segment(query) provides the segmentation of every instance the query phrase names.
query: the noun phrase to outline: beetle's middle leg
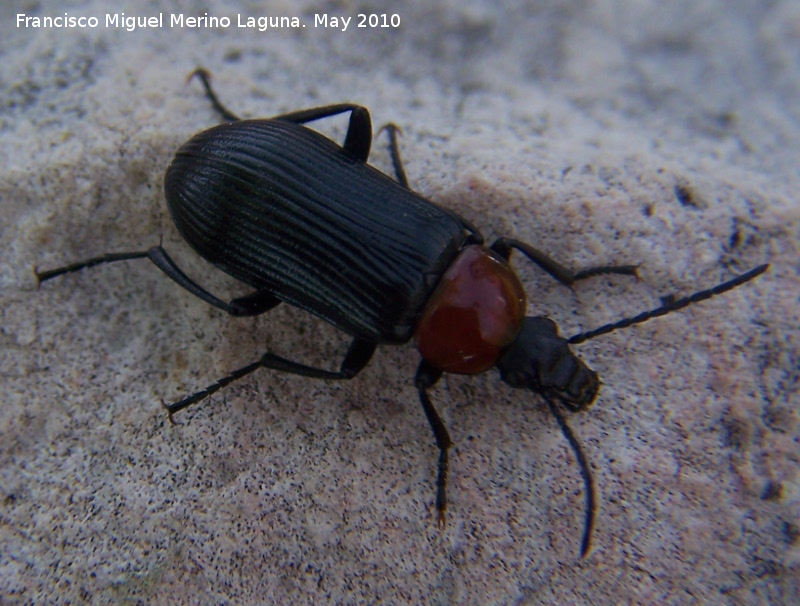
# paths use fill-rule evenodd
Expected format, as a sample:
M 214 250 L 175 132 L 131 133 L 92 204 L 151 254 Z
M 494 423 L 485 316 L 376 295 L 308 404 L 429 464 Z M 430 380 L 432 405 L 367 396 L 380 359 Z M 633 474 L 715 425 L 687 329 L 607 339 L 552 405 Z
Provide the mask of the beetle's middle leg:
M 427 390 L 435 385 L 441 377 L 444 372 L 435 368 L 423 359 L 418 368 L 415 378 L 415 385 L 418 389 L 423 409 L 433 432 L 439 451 L 439 455 L 437 478 L 437 493 L 436 500 L 437 518 L 440 528 L 444 525 L 447 502 L 446 493 L 446 484 L 448 468 L 448 450 L 452 445 L 452 441 L 444 423 L 432 403 L 428 395 Z
M 233 372 L 204 389 L 175 403 L 164 405 L 168 412 L 171 422 L 173 414 L 206 398 L 225 386 L 251 373 L 260 368 L 265 368 L 282 371 L 297 375 L 330 380 L 347 380 L 352 378 L 360 372 L 368 363 L 372 357 L 376 348 L 376 343 L 355 338 L 350 345 L 338 371 L 331 371 L 309 366 L 266 352 L 259 361 L 252 363 Z

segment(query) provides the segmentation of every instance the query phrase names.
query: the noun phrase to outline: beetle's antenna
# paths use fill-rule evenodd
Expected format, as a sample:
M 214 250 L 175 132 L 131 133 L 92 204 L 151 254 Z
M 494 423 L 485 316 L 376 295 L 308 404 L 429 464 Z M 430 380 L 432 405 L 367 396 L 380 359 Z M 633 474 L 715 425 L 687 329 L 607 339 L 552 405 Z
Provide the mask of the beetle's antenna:
M 586 332 L 576 334 L 568 339 L 568 344 L 578 344 L 601 335 L 607 334 L 616 330 L 645 322 L 649 320 L 684 308 L 692 304 L 700 302 L 733 289 L 755 278 L 765 272 L 770 264 L 763 264 L 730 280 L 708 289 L 700 291 L 686 297 L 668 302 L 662 306 L 635 316 L 623 319 Z
M 595 513 L 595 490 L 593 477 L 586 457 L 579 443 L 558 406 L 547 394 L 543 392 L 543 396 L 575 454 L 584 481 L 585 505 L 585 521 L 580 553 L 582 558 L 586 556 L 590 548 L 591 536 L 594 527 Z

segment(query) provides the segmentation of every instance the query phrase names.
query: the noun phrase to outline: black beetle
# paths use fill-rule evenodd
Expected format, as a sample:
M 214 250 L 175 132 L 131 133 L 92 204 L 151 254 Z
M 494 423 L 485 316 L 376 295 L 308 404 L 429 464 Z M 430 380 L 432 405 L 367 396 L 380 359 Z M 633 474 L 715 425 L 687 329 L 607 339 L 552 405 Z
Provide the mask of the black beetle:
M 378 344 L 402 344 L 414 339 L 422 357 L 414 382 L 439 450 L 436 505 L 440 525 L 444 519 L 448 457 L 451 440 L 427 393 L 445 372 L 475 375 L 496 366 L 503 381 L 515 388 L 527 388 L 543 396 L 575 453 L 585 482 L 586 509 L 581 554 L 587 554 L 594 521 L 594 487 L 588 463 L 558 404 L 577 412 L 592 403 L 599 393 L 599 376 L 570 351 L 569 345 L 668 313 L 737 287 L 767 270 L 766 264 L 716 286 L 684 298 L 668 300 L 661 307 L 566 339 L 560 336 L 554 322 L 546 317 L 526 317 L 525 291 L 507 261 L 514 248 L 566 286 L 598 274 L 636 275 L 636 266 L 601 266 L 573 273 L 528 244 L 502 237 L 486 248 L 478 229 L 454 212 L 439 207 L 410 190 L 398 151 L 396 126 L 386 125 L 397 182 L 367 164 L 372 138 L 371 116 L 366 108 L 352 104 L 338 104 L 289 113 L 269 119 L 241 120 L 219 102 L 202 68 L 191 74 L 199 77 L 212 104 L 227 122 L 197 134 L 180 148 L 165 174 L 165 190 L 169 211 L 180 233 L 203 258 L 255 289 L 253 293 L 226 303 L 205 290 L 182 272 L 160 245 L 146 251 L 110 254 L 37 274 L 39 282 L 98 264 L 147 257 L 170 278 L 195 295 L 234 316 L 258 315 L 285 301 L 319 316 L 354 338 L 337 372 L 315 368 L 269 353 L 195 394 L 166 406 L 170 416 L 261 367 L 324 379 L 351 379 L 366 366 Z M 351 113 L 343 147 L 303 125 L 307 122 L 347 112 Z

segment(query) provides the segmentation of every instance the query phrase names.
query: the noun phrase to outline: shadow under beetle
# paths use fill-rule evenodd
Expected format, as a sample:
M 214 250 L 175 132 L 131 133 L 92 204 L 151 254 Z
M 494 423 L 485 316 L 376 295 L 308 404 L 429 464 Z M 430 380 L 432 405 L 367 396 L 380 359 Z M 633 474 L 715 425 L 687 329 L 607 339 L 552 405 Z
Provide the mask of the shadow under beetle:
M 40 282 L 90 266 L 145 257 L 186 290 L 235 317 L 263 314 L 283 301 L 316 315 L 354 337 L 338 371 L 315 368 L 269 353 L 193 395 L 166 406 L 170 416 L 261 367 L 322 379 L 351 379 L 365 367 L 379 344 L 404 344 L 413 338 L 422 357 L 414 382 L 439 450 L 436 505 L 440 525 L 444 522 L 448 457 L 452 439 L 427 394 L 444 373 L 477 374 L 496 366 L 503 381 L 515 388 L 527 388 L 543 397 L 575 453 L 584 480 L 586 505 L 581 555 L 588 553 L 595 514 L 594 484 L 586 458 L 560 407 L 579 412 L 597 399 L 599 376 L 570 351 L 569 345 L 660 316 L 737 287 L 767 270 L 766 264 L 716 286 L 684 298 L 668 300 L 659 308 L 568 338 L 561 337 L 554 322 L 547 317 L 525 317 L 526 299 L 522 285 L 507 261 L 515 248 L 565 286 L 599 274 L 636 275 L 635 266 L 600 266 L 573 273 L 527 243 L 502 237 L 486 248 L 479 230 L 458 214 L 438 206 L 411 191 L 399 156 L 396 126 L 386 125 L 396 182 L 367 164 L 372 140 L 371 118 L 367 108 L 352 104 L 337 104 L 289 113 L 269 119 L 241 120 L 222 105 L 210 86 L 208 73 L 200 68 L 194 72 L 225 123 L 199 133 L 181 147 L 166 172 L 165 189 L 168 209 L 182 237 L 206 260 L 255 289 L 251 294 L 225 303 L 185 275 L 160 245 L 146 251 L 110 254 L 37 274 Z M 349 112 L 349 124 L 343 147 L 307 127 L 304 123 Z

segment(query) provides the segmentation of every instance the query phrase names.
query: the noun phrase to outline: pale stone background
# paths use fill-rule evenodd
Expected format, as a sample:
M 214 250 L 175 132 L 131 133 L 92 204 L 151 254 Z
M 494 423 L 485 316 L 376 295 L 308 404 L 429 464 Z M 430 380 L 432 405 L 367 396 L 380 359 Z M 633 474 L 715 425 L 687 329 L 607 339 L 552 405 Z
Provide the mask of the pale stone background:
M 190 2 L 190 14 L 297 16 L 309 26 L 298 30 L 38 30 L 17 28 L 15 14 L 97 16 L 116 11 L 140 16 L 179 11 L 174 1 L 5 2 L 0 9 L 0 310 L 0 603 L 64 603 L 767 604 L 789 603 L 800 591 L 800 494 L 798 434 L 798 220 L 800 216 L 800 5 L 795 0 L 541 1 L 348 2 Z M 198 84 L 184 81 L 198 64 L 208 67 L 229 106 L 247 116 L 265 116 L 309 106 L 349 100 L 370 106 L 376 126 L 391 120 L 403 127 L 402 147 L 410 180 L 419 192 L 482 225 L 488 239 L 507 234 L 529 241 L 573 268 L 606 262 L 640 264 L 641 281 L 600 277 L 568 290 L 520 259 L 515 260 L 530 296 L 531 313 L 551 315 L 568 335 L 658 305 L 660 296 L 688 294 L 769 260 L 771 271 L 746 287 L 681 313 L 589 342 L 577 349 L 605 381 L 595 407 L 570 419 L 591 460 L 599 491 L 598 526 L 589 558 L 578 558 L 583 500 L 579 471 L 553 420 L 536 396 L 504 388 L 494 371 L 477 378 L 446 377 L 432 394 L 453 435 L 448 526 L 438 530 L 433 509 L 436 450 L 411 382 L 418 358 L 412 348 L 383 348 L 359 378 L 338 385 L 260 371 L 169 423 L 160 407 L 259 357 L 265 347 L 317 364 L 336 366 L 347 338 L 303 313 L 283 307 L 260 318 L 232 320 L 179 289 L 146 261 L 107 266 L 47 283 L 37 290 L 32 272 L 110 251 L 145 249 L 160 239 L 192 276 L 225 296 L 246 291 L 201 261 L 180 241 L 165 210 L 161 179 L 173 152 L 190 135 L 217 122 Z M 313 28 L 313 14 L 399 13 L 399 29 L 324 31 Z M 389 169 L 384 137 L 376 140 L 373 164 Z M 346 124 L 332 120 L 326 131 L 341 138 Z

